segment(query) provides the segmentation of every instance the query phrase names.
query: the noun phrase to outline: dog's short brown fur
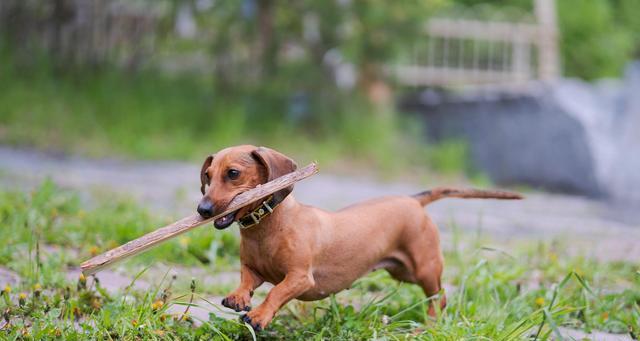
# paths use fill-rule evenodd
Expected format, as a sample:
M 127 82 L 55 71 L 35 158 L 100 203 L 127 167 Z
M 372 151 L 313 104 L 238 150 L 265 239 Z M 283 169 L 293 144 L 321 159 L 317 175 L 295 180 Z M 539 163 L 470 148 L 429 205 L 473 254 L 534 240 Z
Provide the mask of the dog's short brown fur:
M 441 292 L 441 280 L 443 261 L 437 227 L 424 211 L 423 206 L 435 200 L 446 197 L 475 198 L 520 199 L 519 194 L 497 191 L 463 190 L 442 188 L 409 196 L 391 196 L 374 199 L 350 206 L 334 213 L 299 203 L 290 193 L 293 187 L 278 193 L 286 197 L 274 211 L 257 225 L 241 231 L 241 282 L 238 288 L 223 300 L 222 304 L 237 311 L 249 311 L 242 318 L 258 330 L 264 328 L 273 318 L 277 310 L 293 298 L 308 301 L 321 299 L 350 287 L 355 280 L 375 269 L 386 269 L 396 280 L 419 284 L 428 297 Z M 203 165 L 201 174 L 203 197 L 198 210 L 206 218 L 223 211 L 235 195 L 295 170 L 297 166 L 289 157 L 268 148 L 243 145 L 228 148 L 208 157 Z M 261 305 L 254 309 L 249 308 L 253 290 L 266 281 L 275 285 Z M 258 203 L 240 210 L 227 219 L 236 220 L 257 207 Z M 215 220 L 216 228 L 226 228 L 231 222 Z M 446 300 L 443 292 L 439 299 L 441 309 L 445 306 Z M 429 307 L 429 314 L 435 315 L 434 304 Z M 233 169 L 240 173 L 229 173 Z

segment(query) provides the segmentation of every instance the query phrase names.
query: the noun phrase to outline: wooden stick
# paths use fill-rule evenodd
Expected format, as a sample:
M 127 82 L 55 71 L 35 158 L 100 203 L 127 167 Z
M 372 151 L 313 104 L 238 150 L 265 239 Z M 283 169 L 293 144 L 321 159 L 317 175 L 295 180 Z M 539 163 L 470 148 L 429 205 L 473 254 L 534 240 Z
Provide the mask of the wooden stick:
M 183 218 L 169 225 L 160 228 L 141 237 L 90 259 L 81 264 L 81 270 L 86 275 L 94 274 L 100 271 L 106 267 L 118 261 L 142 252 L 158 244 L 175 237 L 190 230 L 224 216 L 269 195 L 292 185 L 297 182 L 317 173 L 318 169 L 316 163 L 312 163 L 301 169 L 285 175 L 240 194 L 233 199 L 225 211 L 212 218 L 206 219 L 197 214 Z

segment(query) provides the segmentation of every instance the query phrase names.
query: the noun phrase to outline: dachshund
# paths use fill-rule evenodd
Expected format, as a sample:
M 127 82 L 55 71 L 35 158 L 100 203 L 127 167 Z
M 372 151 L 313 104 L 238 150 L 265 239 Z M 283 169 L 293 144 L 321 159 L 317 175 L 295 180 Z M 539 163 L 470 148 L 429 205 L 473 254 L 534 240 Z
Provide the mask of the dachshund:
M 434 317 L 437 303 L 442 310 L 447 302 L 442 288 L 441 280 L 444 264 L 437 227 L 422 208 L 435 200 L 449 197 L 466 198 L 523 199 L 519 194 L 503 191 L 445 188 L 424 191 L 412 196 L 388 196 L 369 200 L 332 212 L 300 203 L 292 196 L 293 185 L 259 201 L 215 220 L 213 225 L 218 229 L 225 229 L 236 221 L 240 227 L 241 240 L 240 245 L 240 285 L 222 301 L 223 305 L 236 311 L 247 311 L 241 318 L 256 330 L 264 329 L 282 306 L 294 298 L 305 301 L 319 300 L 350 287 L 355 280 L 374 270 L 385 269 L 394 279 L 419 285 L 427 296 L 439 296 L 430 302 L 428 313 Z M 292 159 L 272 149 L 247 145 L 241 145 L 227 148 L 207 157 L 201 168 L 201 191 L 204 195 L 196 210 L 205 220 L 223 212 L 236 195 L 296 170 L 297 166 Z M 254 290 L 265 282 L 274 284 L 263 303 L 251 310 L 251 299 Z

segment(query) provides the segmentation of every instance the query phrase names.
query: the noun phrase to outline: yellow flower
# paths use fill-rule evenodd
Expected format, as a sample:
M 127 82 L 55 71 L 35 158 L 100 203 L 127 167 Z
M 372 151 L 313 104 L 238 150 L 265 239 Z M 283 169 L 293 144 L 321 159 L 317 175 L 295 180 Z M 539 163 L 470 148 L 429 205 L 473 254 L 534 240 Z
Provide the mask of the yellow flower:
M 90 303 L 93 309 L 96 310 L 100 309 L 102 305 L 102 304 L 99 299 L 94 297 L 91 301 Z
M 78 291 L 86 289 L 86 285 L 87 280 L 84 274 L 82 273 L 80 273 L 77 285 L 77 289 Z
M 151 306 L 154 311 L 158 310 L 163 307 L 164 303 L 164 302 L 160 300 L 156 300 L 158 301 L 153 302 Z
M 97 255 L 99 251 L 99 248 L 96 246 L 94 245 L 90 247 L 89 250 L 90 255 L 93 256 Z
M 535 304 L 539 306 L 541 306 L 545 304 L 545 301 L 543 297 L 537 297 L 535 300 Z
M 58 328 L 56 326 L 52 332 L 53 335 L 57 337 L 60 337 L 62 335 L 62 331 Z
M 35 284 L 33 287 L 35 297 L 39 297 L 41 293 L 42 289 L 40 284 Z
M 153 333 L 158 336 L 163 337 L 165 334 L 166 333 L 162 330 L 154 330 Z
M 179 243 L 182 247 L 187 248 L 190 242 L 190 238 L 188 237 L 183 237 L 179 238 Z
M 19 302 L 18 300 L 20 306 L 23 306 L 25 303 L 27 296 L 25 293 L 20 293 L 18 297 L 19 298 Z
M 551 252 L 549 255 L 550 260 L 555 263 L 558 261 L 558 256 L 555 252 Z
M 3 292 L 7 293 L 7 294 L 11 293 L 11 289 L 12 290 L 10 286 L 7 284 L 4 289 Z

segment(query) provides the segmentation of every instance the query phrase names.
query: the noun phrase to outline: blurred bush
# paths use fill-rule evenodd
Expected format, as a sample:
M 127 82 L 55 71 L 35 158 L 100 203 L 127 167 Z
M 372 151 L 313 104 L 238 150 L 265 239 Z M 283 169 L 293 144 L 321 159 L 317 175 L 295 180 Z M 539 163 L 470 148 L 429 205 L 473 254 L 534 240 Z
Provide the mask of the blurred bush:
M 568 76 L 578 77 L 586 79 L 594 79 L 606 77 L 619 77 L 627 63 L 633 58 L 637 58 L 640 50 L 640 25 L 636 17 L 640 11 L 640 0 L 558 0 L 558 10 L 561 35 L 561 45 L 564 73 Z

